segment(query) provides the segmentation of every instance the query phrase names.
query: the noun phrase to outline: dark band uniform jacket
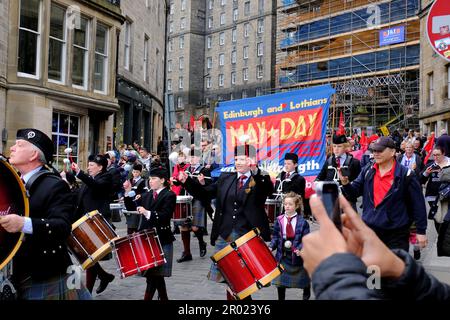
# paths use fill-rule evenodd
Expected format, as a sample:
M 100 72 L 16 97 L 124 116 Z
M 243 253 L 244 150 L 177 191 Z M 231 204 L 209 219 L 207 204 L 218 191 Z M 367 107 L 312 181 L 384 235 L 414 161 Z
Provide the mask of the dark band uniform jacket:
M 155 227 L 161 243 L 161 245 L 172 243 L 175 239 L 171 230 L 170 224 L 176 204 L 176 194 L 166 187 L 161 190 L 156 199 L 154 200 L 152 191 L 142 194 L 141 199 L 137 200 L 137 206 L 143 206 L 146 210 L 151 211 L 150 219 L 147 220 L 146 216 L 141 215 L 138 229 L 139 231 L 147 229 L 151 229 Z
M 67 269 L 72 263 L 67 250 L 66 241 L 71 231 L 71 222 L 74 208 L 69 187 L 60 177 L 53 174 L 47 174 L 40 177 L 32 183 L 29 193 L 30 217 L 32 222 L 33 234 L 26 234 L 23 242 L 19 250 L 13 259 L 14 277 L 18 282 L 30 276 L 33 281 L 40 281 L 57 276 L 67 274 Z
M 296 172 L 290 175 L 288 179 L 292 180 L 290 181 L 283 182 L 282 189 L 282 193 L 285 194 L 290 192 L 294 192 L 302 197 L 302 199 L 305 199 L 305 192 L 306 182 L 305 178 Z M 286 176 L 286 172 L 282 171 L 278 176 L 275 185 L 275 192 L 277 191 L 282 181 L 284 181 Z
M 318 181 L 333 181 L 334 176 L 336 171 L 328 169 L 328 166 L 332 166 L 337 169 L 337 163 L 334 154 L 328 158 L 322 168 L 319 174 L 316 179 Z M 349 180 L 350 182 L 356 179 L 361 171 L 360 161 L 352 156 L 351 154 L 347 153 L 346 155 L 347 157 L 345 161 L 341 166 L 348 166 L 349 170 Z
M 207 186 L 202 186 L 197 182 L 189 177 L 185 182 L 184 186 L 188 192 L 196 198 L 206 202 L 216 199 L 216 208 L 211 235 L 211 245 L 214 245 L 219 235 L 225 240 L 231 233 L 234 227 L 242 235 L 255 227 L 259 228 L 261 235 L 265 241 L 270 241 L 270 236 L 269 221 L 264 207 L 267 197 L 273 193 L 273 186 L 269 174 L 262 174 L 259 168 L 257 174 L 250 177 L 246 182 L 242 191 L 237 195 L 234 194 L 237 187 L 238 173 L 222 173 L 217 181 Z M 241 205 L 235 205 L 238 201 Z M 236 201 L 229 201 L 234 198 Z
M 188 170 L 191 174 L 196 175 L 202 174 L 206 177 L 212 178 L 211 177 L 211 172 L 212 170 L 207 168 L 203 165 L 200 165 L 196 167 L 195 165 L 191 165 Z M 211 204 L 210 200 L 204 201 L 206 199 L 198 199 L 201 203 L 212 220 L 212 214 L 214 210 L 211 206 Z M 203 186 L 207 186 L 212 183 L 212 179 L 205 179 L 205 185 Z M 198 182 L 198 178 L 196 177 L 191 177 L 197 182 Z
M 76 220 L 80 218 L 84 214 L 97 209 L 108 221 L 111 217 L 109 205 L 111 201 L 112 186 L 113 188 L 112 175 L 108 172 L 101 172 L 93 178 L 82 171 L 81 170 L 77 176 L 84 184 L 80 190 L 77 203 Z

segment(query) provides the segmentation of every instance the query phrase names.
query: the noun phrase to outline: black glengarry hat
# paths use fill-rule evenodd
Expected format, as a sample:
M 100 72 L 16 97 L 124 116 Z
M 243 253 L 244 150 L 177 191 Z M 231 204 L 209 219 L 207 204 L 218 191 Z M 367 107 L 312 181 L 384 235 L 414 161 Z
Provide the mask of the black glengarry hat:
M 159 167 L 154 167 L 150 169 L 149 176 L 152 177 L 157 177 L 161 179 L 163 179 L 163 178 L 167 180 L 168 178 L 168 174 L 167 170 L 163 167 L 161 166 L 157 166 Z
M 40 130 L 29 128 L 24 129 L 20 129 L 17 131 L 16 138 L 18 140 L 24 140 L 30 142 L 42 151 L 48 164 L 51 163 L 53 159 L 54 148 L 52 140 L 44 133 Z
M 245 156 L 255 158 L 256 156 L 256 149 L 253 145 L 245 144 L 243 145 L 239 145 L 235 146 L 234 151 L 234 156 Z
M 340 144 L 347 143 L 347 137 L 344 135 L 335 135 L 337 134 L 333 135 L 333 144 Z
M 284 160 L 291 160 L 295 163 L 298 163 L 298 155 L 294 153 L 286 153 L 285 156 Z

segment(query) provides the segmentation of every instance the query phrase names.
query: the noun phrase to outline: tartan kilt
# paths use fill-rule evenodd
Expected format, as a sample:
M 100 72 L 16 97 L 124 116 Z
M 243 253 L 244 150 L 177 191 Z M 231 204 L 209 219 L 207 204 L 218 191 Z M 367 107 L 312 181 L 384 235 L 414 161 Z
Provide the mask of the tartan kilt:
M 194 226 L 201 228 L 200 227 L 204 228 L 205 227 L 205 217 L 206 211 L 199 200 L 195 199 L 193 201 L 192 210 L 192 214 L 193 216 L 191 225 Z
M 273 280 L 272 279 L 272 284 L 278 287 L 293 288 L 304 288 L 310 286 L 310 280 L 308 275 L 306 271 L 302 265 L 296 265 L 292 264 L 291 258 L 287 256 L 283 256 L 280 262 L 283 266 L 285 270 L 281 273 L 282 274 Z
M 162 247 L 166 261 L 166 263 L 157 267 L 151 268 L 141 273 L 141 276 L 148 277 L 152 276 L 156 276 L 171 277 L 172 273 L 173 257 L 173 243 L 170 243 L 162 245 Z
M 81 282 L 81 289 L 69 289 L 67 286 L 69 275 L 63 275 L 51 278 L 46 281 L 34 281 L 30 278 L 22 282 L 17 289 L 19 300 L 92 300 L 92 296 Z
M 224 240 L 223 238 L 219 236 L 215 243 L 215 251 L 213 255 L 214 255 L 221 250 L 237 239 L 242 236 L 237 233 L 237 232 L 233 230 L 231 234 L 229 236 L 227 240 L 230 240 L 228 241 Z M 226 283 L 226 281 L 220 271 L 216 264 L 213 262 L 211 265 L 210 270 L 207 276 L 208 279 L 219 283 Z

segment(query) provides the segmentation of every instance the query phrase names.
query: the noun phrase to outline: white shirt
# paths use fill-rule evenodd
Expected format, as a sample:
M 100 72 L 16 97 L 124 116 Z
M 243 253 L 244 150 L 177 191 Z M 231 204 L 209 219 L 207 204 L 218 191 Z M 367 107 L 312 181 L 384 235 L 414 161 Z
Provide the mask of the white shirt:
M 337 163 L 337 158 L 339 158 L 340 164 L 340 166 L 343 166 L 346 160 L 347 156 L 347 154 L 345 153 L 339 156 L 340 157 L 335 156 L 336 160 Z
M 249 171 L 243 174 L 238 172 L 238 182 L 240 178 L 243 175 L 247 176 L 246 177 L 243 181 L 243 185 L 245 185 L 247 181 L 250 177 L 251 176 L 251 172 Z
M 283 236 L 283 239 L 286 239 L 286 228 L 288 223 L 288 219 L 286 214 L 284 214 L 283 223 L 283 228 L 282 232 Z M 293 228 L 295 234 L 296 225 L 297 221 L 297 214 L 294 214 L 292 217 L 291 224 Z
M 25 216 L 24 225 L 21 231 L 27 234 L 33 234 L 33 228 L 31 218 Z M 42 168 L 42 166 L 39 167 L 35 169 L 34 169 L 21 177 L 21 179 L 25 182 L 25 186 L 29 180 L 35 173 L 39 172 Z

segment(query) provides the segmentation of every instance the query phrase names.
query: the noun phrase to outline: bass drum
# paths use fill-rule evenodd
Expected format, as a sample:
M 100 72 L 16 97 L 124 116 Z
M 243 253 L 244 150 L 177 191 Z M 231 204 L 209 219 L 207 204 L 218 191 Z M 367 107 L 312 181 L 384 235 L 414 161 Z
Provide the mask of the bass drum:
M 11 214 L 16 214 L 28 217 L 29 215 L 29 204 L 24 185 L 16 172 L 6 159 L 0 156 L 0 216 L 5 216 Z M 22 242 L 24 235 L 23 233 L 9 233 L 0 226 L 0 271 L 7 265 L 17 252 Z

